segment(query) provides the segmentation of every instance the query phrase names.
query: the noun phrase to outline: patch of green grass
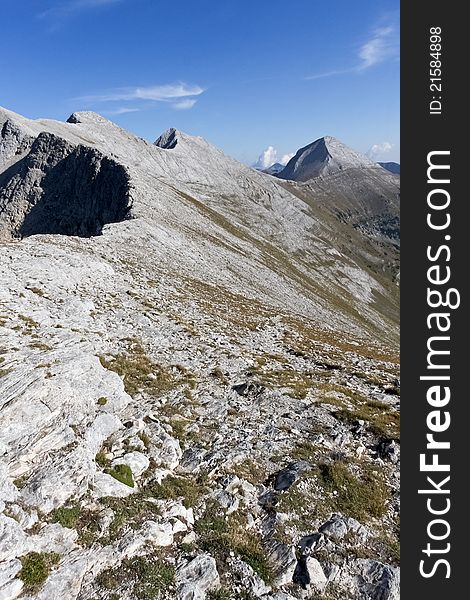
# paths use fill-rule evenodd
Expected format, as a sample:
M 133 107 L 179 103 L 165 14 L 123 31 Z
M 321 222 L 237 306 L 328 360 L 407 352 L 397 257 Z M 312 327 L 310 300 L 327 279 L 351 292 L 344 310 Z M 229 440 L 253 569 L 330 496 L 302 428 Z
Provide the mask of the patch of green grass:
M 203 476 L 191 479 L 169 475 L 159 483 L 153 483 L 145 488 L 146 493 L 157 499 L 168 499 L 175 500 L 182 498 L 183 505 L 187 508 L 195 507 L 207 489 Z
M 107 468 L 109 467 L 111 462 L 109 458 L 107 456 L 107 452 L 105 448 L 103 448 L 97 453 L 95 457 L 95 461 L 97 465 L 103 468 Z
M 400 564 L 400 542 L 398 538 L 387 537 L 385 540 L 385 544 L 391 559 L 398 564 Z
M 163 561 L 157 556 L 148 556 L 124 560 L 120 566 L 114 569 L 109 569 L 103 572 L 97 577 L 96 582 L 100 587 L 110 591 L 123 588 L 131 592 L 131 597 L 137 600 L 157 600 L 168 597 L 170 593 L 174 591 L 175 585 L 175 570 L 173 566 Z
M 50 520 L 54 523 L 60 523 L 64 528 L 76 529 L 78 533 L 78 543 L 85 547 L 90 547 L 98 540 L 99 535 L 98 512 L 82 507 L 78 504 L 74 504 L 70 506 L 59 507 L 50 513 Z
M 170 421 L 170 424 L 172 428 L 172 434 L 175 438 L 179 440 L 181 444 L 185 447 L 189 446 L 193 444 L 202 444 L 202 440 L 200 434 L 193 431 L 188 431 L 187 426 L 192 424 L 188 421 L 183 419 L 173 417 Z M 167 412 L 173 407 L 167 406 Z
M 144 486 L 137 492 L 124 498 L 117 498 L 107 497 L 100 499 L 100 503 L 113 511 L 114 517 L 110 525 L 106 540 L 101 540 L 105 543 L 111 543 L 120 537 L 125 528 L 138 528 L 145 520 L 154 519 L 160 514 L 160 508 L 154 501 L 167 499 L 176 500 L 181 498 L 184 505 L 188 508 L 196 506 L 202 496 L 207 490 L 204 475 L 190 479 L 186 479 L 182 477 L 169 476 L 160 483 L 151 482 Z
M 147 354 L 139 341 L 132 339 L 126 339 L 127 347 L 125 351 L 107 358 L 99 355 L 100 362 L 103 367 L 120 375 L 123 379 L 125 391 L 133 397 L 140 392 L 144 392 L 150 395 L 158 396 L 175 387 L 184 383 L 193 384 L 194 380 L 192 374 L 186 369 L 180 365 L 176 365 L 165 367 L 152 360 Z
M 215 379 L 219 380 L 220 383 L 224 385 L 228 384 L 228 380 L 227 378 L 223 372 L 220 367 L 216 367 L 210 372 L 210 376 Z
M 336 412 L 335 416 L 342 421 L 351 422 L 355 421 L 359 419 L 367 422 L 369 430 L 378 437 L 388 437 L 396 440 L 400 440 L 400 413 L 389 408 L 391 407 L 377 401 L 369 400 L 364 403 L 359 405 L 352 409 L 343 408 Z
M 258 361 L 258 366 L 252 370 L 257 376 L 261 384 L 268 388 L 275 389 L 287 389 L 288 395 L 295 399 L 304 399 L 312 388 L 315 380 L 315 373 L 311 371 L 302 371 L 296 370 L 287 365 L 282 368 L 270 369 L 264 369 Z
M 0 369 L 0 378 L 5 376 L 12 372 L 14 370 L 11 368 L 3 368 L 5 369 Z
M 319 465 L 320 483 L 327 492 L 337 492 L 336 496 L 332 495 L 330 501 L 335 510 L 364 522 L 371 517 L 381 518 L 386 510 L 386 502 L 389 498 L 389 491 L 382 477 L 376 468 L 363 464 L 358 474 L 353 474 L 348 464 L 342 461 L 337 461 L 332 463 Z
M 50 516 L 53 523 L 58 523 L 64 527 L 72 529 L 76 527 L 81 512 L 79 504 L 69 507 L 60 507 L 56 509 L 52 512 Z
M 120 482 L 134 489 L 135 484 L 132 471 L 129 465 L 123 464 L 118 464 L 113 467 L 105 469 L 105 473 L 111 476 Z
M 297 443 L 294 447 L 290 453 L 293 459 L 298 460 L 303 460 L 309 462 L 315 459 L 318 454 L 318 449 L 311 441 L 304 440 Z
M 160 514 L 160 510 L 158 506 L 148 500 L 150 499 L 144 493 L 140 492 L 124 498 L 105 497 L 100 499 L 100 503 L 113 511 L 114 516 L 107 533 L 107 536 L 100 541 L 104 544 L 110 544 L 120 538 L 125 528 L 137 529 L 145 520 L 154 519 Z
M 29 476 L 28 474 L 25 474 L 13 480 L 14 485 L 19 489 L 24 489 L 22 488 L 26 487 Z
M 97 404 L 101 406 L 105 406 L 107 404 L 108 400 L 106 397 L 99 397 L 97 401 Z
M 327 519 L 332 511 L 328 498 L 325 497 L 320 500 L 312 500 L 313 492 L 308 484 L 306 488 L 298 486 L 300 482 L 315 483 L 318 478 L 318 470 L 315 468 L 302 474 L 302 478 L 297 481 L 287 490 L 279 494 L 277 503 L 275 507 L 278 512 L 289 514 L 288 523 L 277 524 L 275 537 L 279 541 L 287 543 L 286 529 L 286 525 L 294 527 L 306 535 L 315 528 L 315 523 L 319 524 Z
M 174 437 L 181 441 L 185 439 L 186 435 L 185 428 L 188 422 L 182 419 L 173 418 L 171 421 L 172 433 Z
M 24 583 L 26 588 L 30 590 L 30 591 L 39 587 L 48 577 L 52 567 L 60 561 L 60 555 L 56 553 L 42 553 L 32 552 L 20 558 L 22 566 L 18 576 Z
M 220 588 L 216 590 L 209 591 L 206 596 L 207 600 L 232 600 L 233 596 L 231 594 L 227 589 L 223 588 Z
M 240 513 L 232 513 L 226 518 L 217 504 L 211 503 L 207 507 L 203 517 L 195 522 L 194 528 L 198 536 L 198 543 L 202 549 L 211 553 L 220 564 L 224 564 L 229 553 L 233 551 L 245 562 L 268 584 L 272 582 L 272 571 L 259 534 L 255 530 L 248 529 L 246 520 Z
M 162 562 L 147 561 L 141 557 L 134 559 L 131 567 L 137 572 L 137 582 L 134 588 L 134 593 L 137 599 L 150 600 L 156 598 L 160 598 L 162 593 L 168 592 L 174 587 L 175 581 L 175 571 L 172 565 Z

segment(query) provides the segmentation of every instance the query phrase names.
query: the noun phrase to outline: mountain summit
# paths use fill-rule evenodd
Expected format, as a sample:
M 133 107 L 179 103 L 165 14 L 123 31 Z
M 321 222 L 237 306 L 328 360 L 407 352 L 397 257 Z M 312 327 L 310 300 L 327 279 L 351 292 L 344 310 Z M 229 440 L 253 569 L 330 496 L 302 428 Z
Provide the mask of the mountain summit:
M 353 150 L 334 137 L 329 136 L 325 136 L 298 150 L 294 157 L 290 160 L 282 171 L 277 174 L 278 178 L 293 180 L 300 182 L 304 182 L 317 177 L 331 174 L 348 169 L 377 168 L 377 165 L 366 156 Z

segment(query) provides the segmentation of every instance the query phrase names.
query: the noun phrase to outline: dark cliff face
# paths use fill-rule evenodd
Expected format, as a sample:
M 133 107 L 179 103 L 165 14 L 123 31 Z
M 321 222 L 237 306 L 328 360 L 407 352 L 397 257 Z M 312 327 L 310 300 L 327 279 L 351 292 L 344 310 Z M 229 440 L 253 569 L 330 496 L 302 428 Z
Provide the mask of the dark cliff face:
M 41 133 L 32 144 L 30 151 L 24 158 L 15 163 L 0 176 L 0 211 L 4 216 L 0 233 L 2 237 L 24 237 L 36 234 L 59 234 L 87 237 L 101 234 L 104 224 L 122 221 L 129 217 L 131 205 L 129 176 L 125 168 L 96 150 L 82 146 L 75 146 L 50 133 Z

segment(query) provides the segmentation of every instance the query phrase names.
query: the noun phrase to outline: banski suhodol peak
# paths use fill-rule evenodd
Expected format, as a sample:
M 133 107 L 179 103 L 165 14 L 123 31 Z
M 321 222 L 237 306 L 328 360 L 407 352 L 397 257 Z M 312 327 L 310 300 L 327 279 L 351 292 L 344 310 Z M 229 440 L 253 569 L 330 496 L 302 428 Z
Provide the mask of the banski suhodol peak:
M 0 109 L 0 599 L 49 600 L 294 600 L 399 600 L 399 359 L 398 355 L 399 279 L 399 176 L 327 135 L 300 149 L 288 163 L 265 173 L 243 165 L 202 139 L 171 128 L 151 144 L 92 112 L 73 113 L 67 122 L 31 119 Z

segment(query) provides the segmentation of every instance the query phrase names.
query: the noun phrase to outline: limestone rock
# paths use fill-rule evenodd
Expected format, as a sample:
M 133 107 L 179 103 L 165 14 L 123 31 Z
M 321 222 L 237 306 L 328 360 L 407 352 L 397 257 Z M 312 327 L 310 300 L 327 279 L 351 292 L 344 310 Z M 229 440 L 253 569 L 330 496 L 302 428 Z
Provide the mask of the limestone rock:
M 289 584 L 292 582 L 297 563 L 297 559 L 294 547 L 278 542 L 274 542 L 269 549 L 269 560 L 272 566 L 274 580 L 274 584 L 278 587 Z
M 205 593 L 210 590 L 215 589 L 219 586 L 220 582 L 219 576 L 214 558 L 206 554 L 201 554 L 180 567 L 177 572 L 178 596 L 181 600 L 194 600 L 205 597 Z

